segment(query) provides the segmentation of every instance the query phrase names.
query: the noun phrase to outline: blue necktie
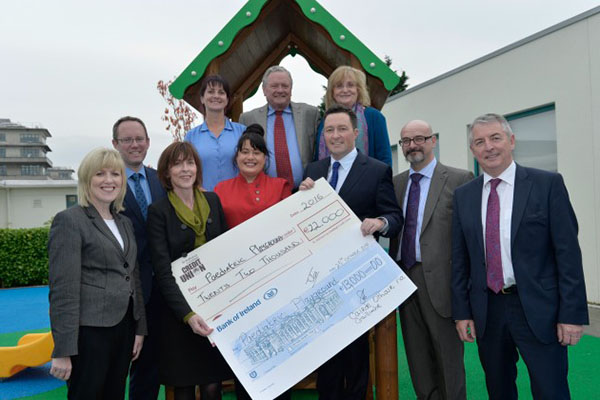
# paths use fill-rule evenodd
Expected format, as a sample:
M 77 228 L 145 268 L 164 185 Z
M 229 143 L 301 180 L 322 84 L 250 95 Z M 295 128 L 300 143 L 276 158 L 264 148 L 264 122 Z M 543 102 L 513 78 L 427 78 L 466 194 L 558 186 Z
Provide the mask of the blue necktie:
M 333 188 L 335 191 L 338 181 L 339 175 L 338 171 L 340 166 L 340 162 L 336 161 L 335 161 L 332 166 L 332 175 L 330 180 L 330 184 Z
M 140 183 L 141 175 L 140 173 L 134 173 L 131 177 L 134 182 L 134 193 L 141 212 L 145 221 L 147 218 L 148 205 L 145 194 Z
M 419 181 L 424 176 L 418 173 L 413 173 L 410 177 L 412 181 L 410 186 L 406 209 L 406 212 L 401 247 L 401 260 L 403 264 L 407 269 L 412 267 L 416 262 L 416 231 L 418 219 L 418 212 L 420 196 L 420 186 Z

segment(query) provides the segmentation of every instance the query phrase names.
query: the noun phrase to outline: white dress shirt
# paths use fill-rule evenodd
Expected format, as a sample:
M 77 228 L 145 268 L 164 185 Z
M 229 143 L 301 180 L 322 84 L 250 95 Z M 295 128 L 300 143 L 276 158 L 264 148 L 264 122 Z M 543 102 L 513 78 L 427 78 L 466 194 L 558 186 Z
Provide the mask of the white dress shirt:
M 501 181 L 496 188 L 498 194 L 500 207 L 500 237 L 501 255 L 504 283 L 504 289 L 516 284 L 512 262 L 511 253 L 511 226 L 516 166 L 514 160 L 498 177 Z M 486 218 L 487 214 L 487 205 L 491 186 L 490 181 L 492 177 L 484 172 L 483 177 L 484 181 L 482 193 L 481 213 L 484 245 L 485 247 Z

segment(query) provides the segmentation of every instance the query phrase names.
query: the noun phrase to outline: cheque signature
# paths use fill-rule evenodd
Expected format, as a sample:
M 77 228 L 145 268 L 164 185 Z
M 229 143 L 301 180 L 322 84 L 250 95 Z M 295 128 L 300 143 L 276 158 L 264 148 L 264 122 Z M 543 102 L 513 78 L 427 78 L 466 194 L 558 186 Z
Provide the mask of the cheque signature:
M 311 287 L 312 289 L 316 283 L 319 273 L 318 271 L 314 271 L 314 267 L 311 267 L 306 280 L 305 283 Z

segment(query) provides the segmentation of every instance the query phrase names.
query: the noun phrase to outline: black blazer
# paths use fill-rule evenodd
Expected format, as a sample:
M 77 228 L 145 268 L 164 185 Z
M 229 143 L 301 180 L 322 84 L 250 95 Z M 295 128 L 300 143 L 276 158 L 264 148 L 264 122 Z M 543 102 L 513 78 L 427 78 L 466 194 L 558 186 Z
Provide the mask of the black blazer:
M 173 312 L 176 318 L 180 321 L 192 311 L 180 290 L 171 272 L 171 262 L 194 250 L 195 235 L 192 229 L 179 220 L 169 200 L 165 197 L 155 202 L 149 207 L 147 228 L 148 234 L 148 243 L 150 247 L 153 267 L 156 279 L 166 303 Z M 210 212 L 206 227 L 206 240 L 210 241 L 228 229 L 221 204 L 217 195 L 212 192 L 204 192 L 210 208 Z
M 124 202 L 125 210 L 121 213 L 130 219 L 133 225 L 135 237 L 137 244 L 137 257 L 140 269 L 140 277 L 142 285 L 144 301 L 146 304 L 149 302 L 152 288 L 152 266 L 149 249 L 147 247 L 147 242 L 146 221 L 143 217 L 136 199 L 128 185 Z M 160 183 L 156 170 L 148 167 L 144 167 L 151 194 L 152 202 L 154 202 L 165 197 L 166 193 Z
M 361 221 L 367 218 L 385 217 L 389 223 L 388 230 L 384 236 L 389 237 L 397 236 L 400 232 L 403 224 L 403 213 L 396 200 L 392 180 L 392 169 L 386 164 L 359 152 L 339 192 L 340 197 L 344 200 Z M 326 180 L 330 164 L 330 157 L 311 163 L 305 169 L 304 178 L 310 177 L 315 181 L 323 176 Z
M 541 343 L 556 342 L 556 323 L 584 325 L 589 323 L 581 253 L 577 238 L 578 226 L 561 174 L 524 167 L 517 164 L 516 168 L 511 226 L 511 257 L 520 299 L 525 316 L 532 331 Z M 456 189 L 454 196 L 452 270 L 452 310 L 454 320 L 474 319 L 478 338 L 484 337 L 487 318 L 488 293 L 482 221 L 481 216 L 483 175 Z

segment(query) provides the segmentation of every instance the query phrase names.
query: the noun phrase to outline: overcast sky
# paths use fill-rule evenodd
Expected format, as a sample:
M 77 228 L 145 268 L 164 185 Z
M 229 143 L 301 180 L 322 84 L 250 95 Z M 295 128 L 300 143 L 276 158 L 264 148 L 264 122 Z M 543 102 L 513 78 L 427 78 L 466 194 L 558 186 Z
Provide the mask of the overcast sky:
M 53 136 L 47 141 L 52 151 L 49 155 L 55 166 L 77 167 L 82 157 L 94 147 L 110 145 L 112 123 L 124 115 L 136 115 L 146 122 L 152 140 L 147 163 L 155 166 L 161 151 L 172 139 L 160 117 L 166 105 L 156 89 L 156 82 L 177 76 L 247 1 L 240 0 L 169 0 L 106 0 L 100 1 L 62 0 L 0 0 L 0 116 L 29 126 L 38 125 L 48 129 Z M 373 0 L 365 10 L 360 0 L 320 0 L 321 4 L 380 58 L 387 54 L 393 59 L 393 69 L 406 71 L 411 87 L 599 5 L 597 0 L 457 0 L 453 1 Z M 292 71 L 294 78 L 293 100 L 319 104 L 326 79 L 312 72 L 302 57 L 284 59 L 283 64 Z M 246 110 L 265 104 L 260 91 L 243 105 Z

